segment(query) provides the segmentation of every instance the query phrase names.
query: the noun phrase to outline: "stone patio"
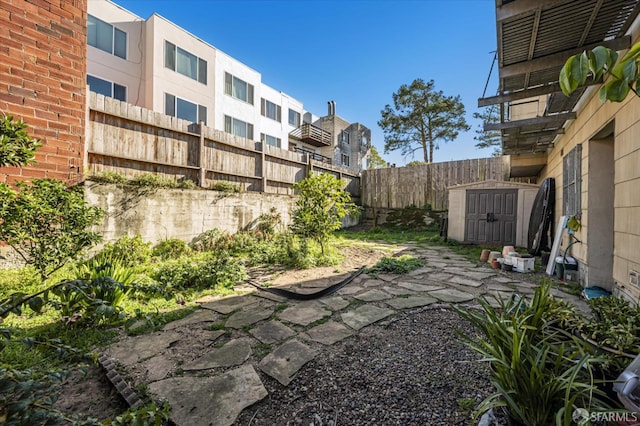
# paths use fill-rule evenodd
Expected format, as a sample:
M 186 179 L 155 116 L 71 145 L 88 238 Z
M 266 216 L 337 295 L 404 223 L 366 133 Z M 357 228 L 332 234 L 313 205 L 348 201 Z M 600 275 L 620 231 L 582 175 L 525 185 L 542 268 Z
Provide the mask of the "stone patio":
M 111 346 L 106 352 L 128 372 L 137 372 L 153 395 L 169 401 L 172 407 L 172 420 L 179 425 L 231 425 L 243 409 L 268 396 L 262 381 L 266 375 L 287 386 L 306 363 L 322 353 L 323 348 L 355 335 L 362 329 L 390 318 L 400 310 L 472 302 L 479 296 L 508 298 L 514 293 L 531 294 L 535 286 L 525 280 L 518 273 L 504 273 L 466 260 L 444 248 L 436 250 L 405 246 L 400 248 L 426 260 L 428 266 L 404 275 L 382 274 L 377 277 L 362 275 L 336 293 L 318 300 L 308 301 L 288 300 L 254 289 L 252 294 L 216 299 L 209 297 L 200 301 L 200 308 L 183 319 L 167 324 L 162 331 L 137 337 L 127 338 Z M 336 282 L 327 278 L 313 282 L 305 282 L 289 289 L 298 291 L 316 291 Z M 556 295 L 579 305 L 584 303 L 576 297 L 554 290 Z M 206 328 L 214 323 L 224 323 L 224 330 Z M 178 347 L 190 348 L 188 360 L 183 351 L 173 350 Z

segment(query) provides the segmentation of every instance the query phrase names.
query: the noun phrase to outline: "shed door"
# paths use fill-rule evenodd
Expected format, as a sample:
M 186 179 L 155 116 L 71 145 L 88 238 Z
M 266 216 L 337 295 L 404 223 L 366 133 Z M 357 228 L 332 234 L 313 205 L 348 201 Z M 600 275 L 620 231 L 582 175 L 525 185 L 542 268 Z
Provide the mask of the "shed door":
M 509 245 L 515 245 L 516 239 L 517 189 L 484 189 L 479 190 L 466 190 L 465 241 L 480 244 Z

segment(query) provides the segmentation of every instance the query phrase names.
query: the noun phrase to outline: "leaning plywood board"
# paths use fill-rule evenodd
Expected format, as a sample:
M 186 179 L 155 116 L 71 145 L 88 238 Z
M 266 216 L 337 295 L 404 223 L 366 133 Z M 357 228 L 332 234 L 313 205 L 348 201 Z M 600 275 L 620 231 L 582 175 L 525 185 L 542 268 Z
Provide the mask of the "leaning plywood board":
M 555 259 L 558 254 L 563 232 L 566 228 L 569 216 L 561 216 L 558 225 L 556 229 L 556 233 L 553 241 L 553 245 L 551 251 L 546 270 L 546 274 L 550 276 L 553 275 L 555 266 Z

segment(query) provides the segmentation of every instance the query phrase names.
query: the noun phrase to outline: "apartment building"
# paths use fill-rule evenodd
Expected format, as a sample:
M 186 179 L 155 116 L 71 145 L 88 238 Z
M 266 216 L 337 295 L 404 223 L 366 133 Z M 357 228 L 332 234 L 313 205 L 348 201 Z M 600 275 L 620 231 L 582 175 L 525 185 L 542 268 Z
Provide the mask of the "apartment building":
M 318 117 L 305 110 L 302 102 L 263 83 L 260 73 L 155 13 L 146 20 L 108 0 L 93 0 L 88 3 L 87 52 L 87 83 L 92 91 L 158 112 L 195 122 L 203 121 L 207 126 L 241 137 L 285 149 L 294 150 L 308 154 L 317 160 L 325 161 L 357 172 L 367 167 L 370 144 L 370 130 L 358 123 L 350 123 L 335 115 L 335 103 L 331 103 L 326 117 Z

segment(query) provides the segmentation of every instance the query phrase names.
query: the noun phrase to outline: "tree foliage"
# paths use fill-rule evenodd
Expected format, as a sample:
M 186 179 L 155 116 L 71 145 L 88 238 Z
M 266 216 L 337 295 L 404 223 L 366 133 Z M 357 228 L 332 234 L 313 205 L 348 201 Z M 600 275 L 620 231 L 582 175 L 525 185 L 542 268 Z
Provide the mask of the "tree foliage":
M 5 166 L 22 166 L 34 162 L 35 151 L 41 144 L 38 140 L 29 136 L 26 130 L 27 126 L 20 120 L 14 120 L 12 115 L 4 115 L 0 120 L 0 167 Z
M 23 182 L 17 182 L 18 192 L 5 184 L 0 184 L 0 216 L 3 220 L 0 224 L 0 239 L 15 249 L 25 262 L 35 266 L 43 281 L 69 261 L 75 259 L 83 249 L 90 247 L 100 240 L 100 236 L 89 228 L 98 223 L 104 212 L 100 209 L 86 204 L 81 187 L 68 187 L 64 182 L 51 179 L 36 179 L 30 184 Z
M 358 207 L 352 202 L 350 194 L 343 189 L 343 182 L 327 172 L 308 177 L 293 185 L 299 196 L 296 202 L 292 217 L 291 229 L 293 233 L 303 238 L 311 238 L 319 243 L 324 254 L 325 244 L 331 233 L 341 228 L 341 219 L 349 215 L 355 215 L 359 213 Z
M 640 59 L 640 43 L 636 43 L 619 61 L 617 52 L 602 45 L 573 56 L 568 59 L 560 72 L 559 79 L 560 86 L 564 94 L 568 96 L 579 87 L 584 86 L 589 78 L 596 81 L 604 77 L 606 81 L 600 88 L 599 96 L 601 101 L 622 102 L 631 91 L 640 97 L 639 90 L 640 75 L 638 71 L 638 63 Z
M 422 150 L 425 163 L 433 162 L 434 150 L 439 148 L 439 142 L 447 142 L 455 139 L 461 131 L 470 130 L 464 117 L 465 109 L 459 96 L 445 96 L 442 91 L 436 91 L 434 81 L 425 82 L 421 79 L 416 79 L 409 85 L 402 85 L 397 92 L 393 93 L 393 106 L 387 104 L 381 112 L 382 118 L 377 123 L 383 130 L 385 134 L 385 153 L 400 149 L 403 155 L 412 155 L 417 151 Z
M 483 123 L 496 123 L 500 122 L 499 109 L 498 105 L 492 105 L 482 109 L 480 112 L 473 112 L 473 118 L 481 120 L 481 123 L 476 130 L 474 138 L 477 142 L 475 147 L 482 149 L 494 147 L 494 155 L 501 155 L 501 132 L 498 130 L 484 130 Z
M 369 169 L 374 169 L 383 168 L 387 167 L 387 162 L 384 160 L 375 147 L 376 146 L 371 146 L 370 153 L 370 158 Z

